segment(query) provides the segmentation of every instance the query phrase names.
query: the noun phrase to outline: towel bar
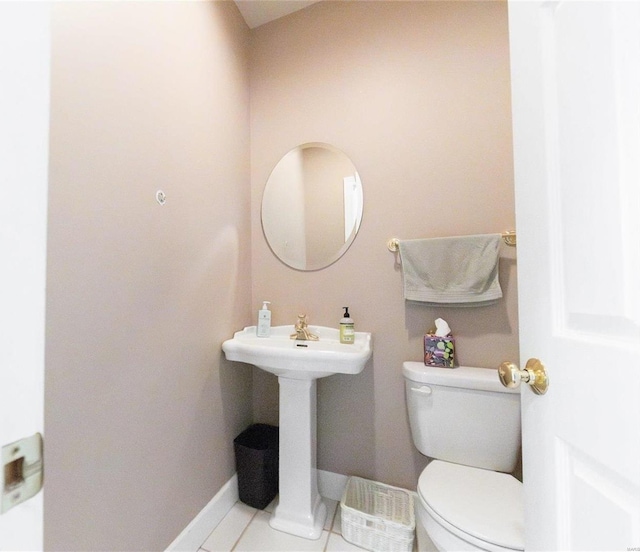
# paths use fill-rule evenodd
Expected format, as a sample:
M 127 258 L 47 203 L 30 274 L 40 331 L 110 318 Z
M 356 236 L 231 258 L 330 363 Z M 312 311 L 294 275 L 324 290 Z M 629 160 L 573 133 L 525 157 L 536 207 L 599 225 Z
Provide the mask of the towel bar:
M 515 231 L 506 231 L 501 234 L 502 238 L 506 245 L 511 246 L 516 246 L 517 242 L 516 233 Z M 399 242 L 398 238 L 391 238 L 387 243 L 388 249 L 393 252 L 397 252 L 399 249 Z

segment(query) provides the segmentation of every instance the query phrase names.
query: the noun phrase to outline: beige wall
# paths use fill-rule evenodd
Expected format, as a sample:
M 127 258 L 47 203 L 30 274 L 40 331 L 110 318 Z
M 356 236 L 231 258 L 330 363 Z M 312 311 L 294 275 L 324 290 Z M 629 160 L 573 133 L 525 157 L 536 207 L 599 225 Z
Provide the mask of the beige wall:
M 504 2 L 323 2 L 254 30 L 251 37 L 252 289 L 254 312 L 263 298 L 272 301 L 273 324 L 292 324 L 298 312 L 308 312 L 310 323 L 337 326 L 344 306 L 348 305 L 357 329 L 374 333 L 374 358 L 359 376 L 335 376 L 319 381 L 319 468 L 335 472 L 360 475 L 411 488 L 426 460 L 413 449 L 407 422 L 401 366 L 402 360 L 421 360 L 423 334 L 440 315 L 449 321 L 456 335 L 459 363 L 494 368 L 503 360 L 518 357 L 515 250 L 503 246 L 500 279 L 506 297 L 496 306 L 473 309 L 444 309 L 406 303 L 402 297 L 401 271 L 385 244 L 390 237 L 413 238 L 496 232 L 514 228 L 507 11 Z M 359 236 L 343 258 L 328 268 L 313 273 L 291 270 L 276 259 L 264 241 L 260 224 L 260 197 L 269 174 L 282 155 L 300 143 L 329 142 L 351 157 L 363 181 L 365 211 Z M 255 371 L 254 378 L 254 415 L 258 421 L 277 421 L 277 384 L 275 378 Z
M 235 472 L 232 439 L 251 422 L 251 369 L 223 360 L 220 344 L 254 316 L 250 300 L 250 220 L 248 86 L 248 30 L 232 2 L 77 2 L 53 6 L 51 145 L 47 304 L 45 547 L 49 550 L 164 550 Z M 154 196 L 159 188 L 167 194 L 166 204 L 160 207 Z
M 503 247 L 501 277 L 505 298 L 498 306 L 479 309 L 436 309 L 403 302 L 400 269 L 385 244 L 390 237 L 411 238 L 500 231 L 514 227 L 506 4 L 495 2 L 324 2 L 249 32 L 232 2 L 86 3 L 55 4 L 53 12 L 52 104 L 47 306 L 45 546 L 50 550 L 163 550 L 234 473 L 232 438 L 252 421 L 278 422 L 276 378 L 252 369 L 224 361 L 219 345 L 237 329 L 254 322 L 261 299 L 272 300 L 273 324 L 293 323 L 298 312 L 306 311 L 312 323 L 336 326 L 348 304 L 358 329 L 374 332 L 374 358 L 359 376 L 334 376 L 319 382 L 319 468 L 412 487 L 425 460 L 413 449 L 406 419 L 401 362 L 421 359 L 421 336 L 438 315 L 447 319 L 456 332 L 459 362 L 489 367 L 518 356 L 515 250 Z M 327 269 L 308 273 L 290 269 L 274 257 L 261 234 L 260 205 L 264 184 L 282 154 L 304 142 L 330 142 L 351 157 L 363 180 L 365 209 L 360 235 L 344 257 Z M 161 188 L 167 195 L 166 206 L 157 205 L 154 194 Z

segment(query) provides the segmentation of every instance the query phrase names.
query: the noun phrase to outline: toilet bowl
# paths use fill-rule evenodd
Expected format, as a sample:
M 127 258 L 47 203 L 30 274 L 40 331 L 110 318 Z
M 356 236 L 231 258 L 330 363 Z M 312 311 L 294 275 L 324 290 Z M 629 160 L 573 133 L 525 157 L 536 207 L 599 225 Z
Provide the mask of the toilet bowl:
M 427 366 L 417 362 L 404 362 L 403 367 L 407 404 L 412 436 L 419 451 L 432 459 L 420 475 L 417 488 L 416 523 L 419 550 L 464 551 L 482 550 L 510 552 L 524 550 L 524 532 L 522 483 L 510 474 L 517 464 L 520 444 L 519 391 L 501 387 L 495 370 L 467 367 L 448 369 Z
M 511 475 L 497 472 L 434 460 L 425 469 L 419 478 L 417 511 L 419 523 L 423 524 L 430 539 L 438 550 L 471 550 L 510 551 L 523 550 L 523 517 L 522 484 Z

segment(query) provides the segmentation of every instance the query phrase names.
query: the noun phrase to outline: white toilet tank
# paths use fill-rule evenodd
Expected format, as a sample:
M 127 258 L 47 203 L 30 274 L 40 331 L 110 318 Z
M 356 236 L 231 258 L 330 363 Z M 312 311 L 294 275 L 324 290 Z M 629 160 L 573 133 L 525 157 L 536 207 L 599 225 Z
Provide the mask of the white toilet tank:
M 460 367 L 452 369 L 426 366 L 420 362 L 403 362 L 403 371 L 409 420 L 414 443 L 419 451 L 428 457 L 479 468 L 509 473 L 515 469 L 518 460 L 521 440 L 520 405 L 520 389 L 507 389 L 501 385 L 496 370 L 470 367 Z

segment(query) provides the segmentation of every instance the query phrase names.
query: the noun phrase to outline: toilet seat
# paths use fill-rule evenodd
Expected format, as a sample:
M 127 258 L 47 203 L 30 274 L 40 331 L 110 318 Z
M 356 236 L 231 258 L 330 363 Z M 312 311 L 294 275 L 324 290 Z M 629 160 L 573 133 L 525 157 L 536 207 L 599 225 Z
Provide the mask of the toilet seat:
M 522 484 L 511 475 L 437 460 L 433 460 L 423 471 L 418 481 L 418 494 L 427 511 L 441 525 L 460 538 L 475 545 L 490 544 L 486 549 L 497 548 L 507 550 L 524 550 L 524 521 Z

